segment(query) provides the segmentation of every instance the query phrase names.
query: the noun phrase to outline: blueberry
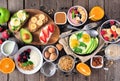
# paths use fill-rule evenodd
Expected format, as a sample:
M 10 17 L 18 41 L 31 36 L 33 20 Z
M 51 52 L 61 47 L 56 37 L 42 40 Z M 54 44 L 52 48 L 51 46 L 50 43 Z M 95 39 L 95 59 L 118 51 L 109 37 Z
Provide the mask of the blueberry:
M 116 40 L 112 39 L 111 42 L 114 42 Z
M 81 14 L 78 14 L 78 16 L 81 20 Z

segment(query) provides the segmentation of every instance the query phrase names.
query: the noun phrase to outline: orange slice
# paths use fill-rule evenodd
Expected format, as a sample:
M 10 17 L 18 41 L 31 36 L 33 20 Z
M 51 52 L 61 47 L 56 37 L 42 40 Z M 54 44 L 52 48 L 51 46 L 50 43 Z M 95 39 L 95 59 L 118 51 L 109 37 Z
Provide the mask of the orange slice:
M 13 72 L 15 68 L 15 64 L 13 60 L 10 58 L 3 58 L 0 62 L 0 71 L 6 74 Z
M 87 76 L 91 75 L 91 71 L 89 66 L 87 64 L 83 63 L 78 63 L 76 67 L 77 71 L 82 74 L 86 76 Z

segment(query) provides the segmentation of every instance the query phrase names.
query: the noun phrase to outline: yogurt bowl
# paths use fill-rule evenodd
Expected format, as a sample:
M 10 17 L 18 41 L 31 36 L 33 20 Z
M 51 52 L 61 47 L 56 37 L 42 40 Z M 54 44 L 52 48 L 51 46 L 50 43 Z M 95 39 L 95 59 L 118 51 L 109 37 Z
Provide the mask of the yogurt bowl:
M 6 56 L 14 55 L 18 50 L 18 46 L 15 41 L 5 40 L 7 41 L 3 42 L 3 44 L 1 46 L 1 53 Z
M 87 20 L 88 15 L 86 9 L 84 7 L 80 6 L 74 6 L 70 8 L 67 13 L 67 18 L 69 23 L 74 26 L 80 26 L 84 24 Z

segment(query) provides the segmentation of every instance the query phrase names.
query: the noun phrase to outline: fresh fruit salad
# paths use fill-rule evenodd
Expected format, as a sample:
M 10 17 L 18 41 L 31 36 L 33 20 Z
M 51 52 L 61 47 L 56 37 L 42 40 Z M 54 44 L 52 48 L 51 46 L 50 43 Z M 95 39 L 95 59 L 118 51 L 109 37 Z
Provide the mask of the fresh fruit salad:
M 117 41 L 120 37 L 120 23 L 118 21 L 114 20 L 109 20 L 107 21 L 102 24 L 100 33 L 102 37 L 105 41 L 110 42 L 112 43 Z
M 68 17 L 68 19 L 69 23 L 73 25 L 74 26 L 79 26 L 85 23 L 87 19 L 87 12 L 83 7 L 79 6 L 74 6 L 70 8 L 67 15 Z
M 98 44 L 98 39 L 96 36 L 95 38 L 90 36 L 86 31 L 81 31 L 77 32 L 71 35 L 69 39 L 69 45 L 73 52 L 80 55 L 86 55 L 91 53 L 97 48 Z
M 18 57 L 18 65 L 21 69 L 26 70 L 33 70 L 34 68 L 34 67 L 38 66 L 40 60 L 39 55 L 36 51 L 31 49 L 26 49 L 28 50 L 24 50 Z

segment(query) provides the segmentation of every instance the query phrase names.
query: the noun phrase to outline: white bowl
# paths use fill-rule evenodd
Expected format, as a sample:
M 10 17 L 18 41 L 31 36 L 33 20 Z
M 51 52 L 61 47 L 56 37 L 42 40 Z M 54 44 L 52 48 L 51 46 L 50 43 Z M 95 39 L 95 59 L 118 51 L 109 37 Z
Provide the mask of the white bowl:
M 103 25 L 111 21 L 114 21 L 120 25 L 120 22 L 116 20 L 112 19 L 106 21 L 101 25 L 100 30 L 100 37 L 107 43 L 116 43 L 120 41 L 120 39 L 117 39 L 117 40 L 113 42 L 110 41 L 106 41 L 101 34 L 101 31 L 103 27 Z
M 33 74 L 40 70 L 40 69 L 42 66 L 43 62 L 43 58 L 41 53 L 39 49 L 33 46 L 25 46 L 21 48 L 20 49 L 14 57 L 15 63 L 17 68 L 21 73 L 26 74 Z M 32 70 L 24 70 L 18 66 L 18 57 L 24 50 L 28 50 L 26 49 L 31 49 L 36 51 L 39 55 L 40 59 L 40 61 L 38 65 L 39 66 L 37 66 Z
M 49 62 L 53 62 L 54 61 L 58 58 L 59 54 L 58 50 L 55 46 L 51 45 L 50 45 L 48 46 L 47 46 L 43 49 L 42 54 L 44 59 Z M 49 47 L 55 48 L 57 56 L 55 60 L 50 60 L 46 58 L 45 59 L 44 52 L 49 48 L 51 48 Z
M 78 6 L 74 6 L 69 9 L 67 13 L 67 18 L 69 23 L 74 26 L 80 26 L 84 24 L 87 20 L 88 16 L 86 9 L 84 7 L 77 5 Z M 69 13 L 72 8 L 76 8 L 74 7 L 79 7 L 83 9 L 85 12 L 86 17 L 85 21 L 81 24 L 79 24 L 77 25 L 72 23 L 69 18 Z
M 91 67 L 94 68 L 98 69 L 103 67 L 104 63 L 103 62 L 103 57 L 99 55 L 95 55 L 95 56 L 92 57 L 90 63 Z M 93 59 L 95 57 L 101 57 L 102 61 L 100 62 L 103 63 L 99 66 L 94 66 L 92 65 Z
M 6 56 L 10 56 L 15 54 L 18 50 L 18 46 L 15 41 L 6 40 L 6 41 L 2 43 L 1 48 L 1 53 Z M 9 51 L 9 52 L 8 53 L 8 51 Z

